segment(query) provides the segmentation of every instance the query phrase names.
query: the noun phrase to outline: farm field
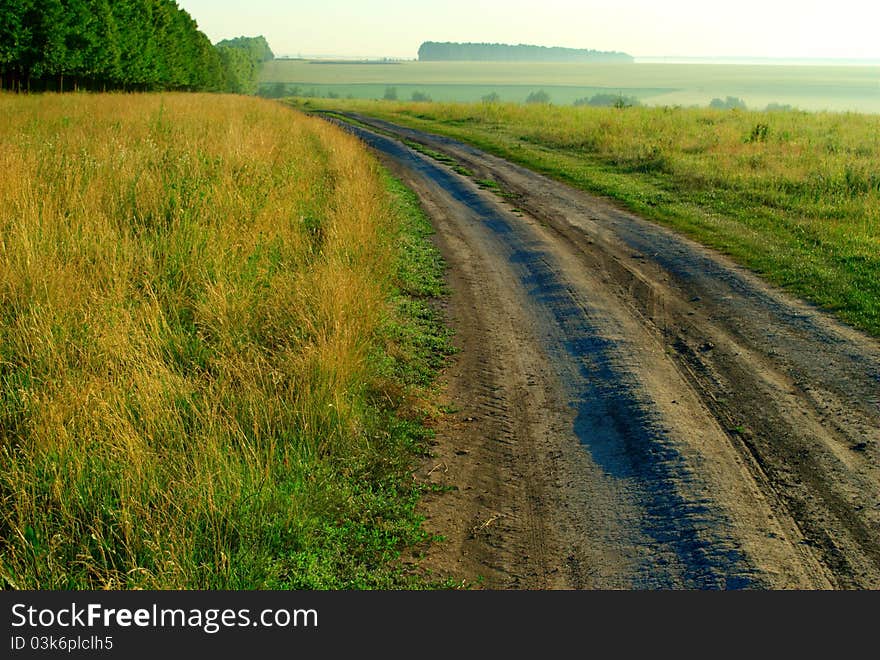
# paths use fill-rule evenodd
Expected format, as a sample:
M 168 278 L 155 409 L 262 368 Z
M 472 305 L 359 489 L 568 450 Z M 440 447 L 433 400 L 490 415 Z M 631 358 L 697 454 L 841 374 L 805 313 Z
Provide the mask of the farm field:
M 677 229 L 703 243 L 722 250 L 774 282 L 829 309 L 861 329 L 880 336 L 880 176 L 875 169 L 880 155 L 880 118 L 871 115 L 789 112 L 766 113 L 699 109 L 626 108 L 568 108 L 545 105 L 402 103 L 306 99 L 297 102 L 307 108 L 352 110 L 465 141 L 589 191 L 614 198 L 639 214 Z
M 877 66 L 760 65 L 640 63 L 632 64 L 570 64 L 471 62 L 411 62 L 366 64 L 277 59 L 266 64 L 260 78 L 262 94 L 280 82 L 289 90 L 298 89 L 298 94 L 325 97 L 330 94 L 343 98 L 382 99 L 388 87 L 395 87 L 399 100 L 407 102 L 415 91 L 441 102 L 475 102 L 494 92 L 503 101 L 522 103 L 533 91 L 544 90 L 555 105 L 570 105 L 579 99 L 599 94 L 620 94 L 637 98 L 647 106 L 708 106 L 713 98 L 738 97 L 751 109 L 761 110 L 774 103 L 806 110 L 850 111 L 880 113 L 880 80 Z
M 419 421 L 445 337 L 425 301 L 440 291 L 440 263 L 425 239 L 428 228 L 408 192 L 384 174 L 356 140 L 335 128 L 269 101 L 245 97 L 169 93 L 141 95 L 0 95 L 0 380 L 0 589 L 206 589 L 402 587 L 424 584 L 391 564 L 401 549 L 425 539 L 413 509 L 418 493 L 408 470 L 426 433 Z

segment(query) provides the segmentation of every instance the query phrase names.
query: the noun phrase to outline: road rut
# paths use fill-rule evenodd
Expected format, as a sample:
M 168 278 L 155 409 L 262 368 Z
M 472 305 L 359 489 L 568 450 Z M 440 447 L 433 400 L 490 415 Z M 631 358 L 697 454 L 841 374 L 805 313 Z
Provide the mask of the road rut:
M 366 142 L 418 195 L 437 231 L 436 241 L 448 263 L 451 294 L 446 308 L 460 349 L 446 373 L 446 397 L 457 412 L 440 422 L 435 446 L 419 477 L 439 487 L 425 497 L 426 528 L 447 540 L 430 548 L 423 565 L 441 574 L 460 577 L 489 588 L 880 588 L 880 347 L 877 342 L 774 289 L 718 254 L 597 198 L 456 141 L 353 114 L 356 125 L 345 126 Z

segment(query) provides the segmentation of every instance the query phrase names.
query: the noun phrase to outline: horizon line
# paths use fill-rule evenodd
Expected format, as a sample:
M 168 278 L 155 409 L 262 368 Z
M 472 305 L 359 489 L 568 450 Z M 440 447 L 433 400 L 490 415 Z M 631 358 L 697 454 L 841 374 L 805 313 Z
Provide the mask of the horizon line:
M 842 63 L 870 65 L 880 65 L 880 57 L 817 57 L 783 56 L 729 55 L 630 55 L 638 64 L 640 60 L 658 61 L 663 60 L 673 63 L 677 61 L 693 63 L 704 62 L 710 62 L 793 63 L 799 62 L 806 63 Z M 310 53 L 283 53 L 275 56 L 275 59 L 329 60 L 380 61 L 384 60 L 395 61 L 419 61 L 417 55 L 404 56 L 398 55 Z

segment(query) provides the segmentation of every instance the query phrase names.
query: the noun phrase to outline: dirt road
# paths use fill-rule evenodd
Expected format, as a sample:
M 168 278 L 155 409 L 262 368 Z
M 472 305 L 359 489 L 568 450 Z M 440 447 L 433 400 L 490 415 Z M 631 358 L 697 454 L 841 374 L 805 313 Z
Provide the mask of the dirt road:
M 721 256 L 601 200 L 460 143 L 356 115 L 362 127 L 351 127 L 417 192 L 437 231 L 437 241 L 447 262 L 452 293 L 447 307 L 460 350 L 446 374 L 446 398 L 457 411 L 438 430 L 436 444 L 419 477 L 440 487 L 425 498 L 426 529 L 448 539 L 431 547 L 425 566 L 491 588 L 880 588 L 880 344 L 780 293 Z M 400 137 L 450 158 L 474 175 L 462 176 L 445 163 L 403 145 Z M 476 185 L 479 180 L 495 181 L 497 188 Z

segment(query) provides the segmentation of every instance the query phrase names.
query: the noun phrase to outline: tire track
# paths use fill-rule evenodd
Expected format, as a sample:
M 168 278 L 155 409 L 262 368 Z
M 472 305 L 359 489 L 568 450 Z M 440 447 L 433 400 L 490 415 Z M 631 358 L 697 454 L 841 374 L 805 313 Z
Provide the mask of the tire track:
M 447 528 L 451 549 L 428 557 L 441 570 L 483 576 L 488 587 L 706 588 L 876 586 L 880 572 L 877 541 L 880 518 L 877 460 L 879 352 L 875 343 L 782 296 L 705 249 L 587 195 L 456 142 L 360 117 L 364 121 L 453 157 L 481 178 L 493 178 L 524 214 L 440 164 L 385 135 L 353 128 L 417 191 L 438 230 L 438 241 L 451 267 L 451 315 L 463 346 L 449 379 L 450 398 L 463 402 L 473 422 L 438 429 L 438 453 L 465 442 L 459 461 L 458 490 L 427 502 L 429 515 Z M 464 512 L 482 523 L 499 514 L 472 539 L 455 540 Z M 476 482 L 490 485 L 476 499 L 468 490 Z M 473 364 L 487 363 L 490 373 L 478 373 Z

